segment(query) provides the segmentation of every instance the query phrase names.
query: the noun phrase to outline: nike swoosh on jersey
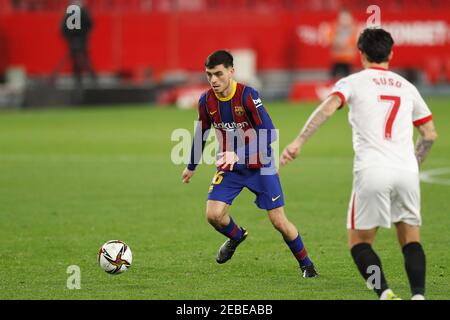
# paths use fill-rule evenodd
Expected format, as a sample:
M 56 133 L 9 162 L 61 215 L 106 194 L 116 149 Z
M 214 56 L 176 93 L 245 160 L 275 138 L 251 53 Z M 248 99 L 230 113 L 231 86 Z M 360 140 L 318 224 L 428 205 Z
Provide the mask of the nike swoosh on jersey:
M 210 115 L 214 115 L 217 111 L 217 110 L 213 112 L 210 112 Z
M 279 195 L 275 197 L 272 197 L 272 201 L 274 202 L 275 201 L 282 196 L 280 195 Z

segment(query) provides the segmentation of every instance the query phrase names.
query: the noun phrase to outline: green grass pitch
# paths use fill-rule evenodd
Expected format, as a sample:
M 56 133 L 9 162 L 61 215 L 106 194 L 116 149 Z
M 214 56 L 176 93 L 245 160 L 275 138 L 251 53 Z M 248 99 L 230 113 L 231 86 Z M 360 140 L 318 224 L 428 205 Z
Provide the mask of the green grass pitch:
M 205 218 L 205 202 L 210 182 L 215 170 L 214 166 L 201 165 L 189 185 L 182 185 L 180 177 L 184 165 L 174 165 L 170 159 L 171 149 L 177 143 L 170 140 L 171 132 L 178 127 L 192 130 L 197 112 L 145 106 L 130 106 L 126 108 L 93 108 L 0 113 L 0 262 L 0 299 L 305 299 L 375 299 L 375 294 L 367 289 L 354 264 L 346 245 L 346 214 L 352 179 L 352 160 L 351 133 L 346 110 L 338 112 L 306 145 L 300 158 L 280 172 L 286 200 L 286 214 L 301 232 L 309 253 L 321 275 L 318 279 L 301 279 L 297 264 L 281 237 L 271 225 L 265 213 L 254 205 L 254 196 L 246 189 L 235 201 L 230 212 L 238 224 L 245 226 L 249 232 L 248 240 L 239 248 L 231 261 L 223 265 L 216 264 L 215 255 L 224 238 L 209 226 Z M 423 244 L 427 257 L 427 298 L 432 299 L 448 299 L 450 295 L 450 252 L 449 185 L 422 183 Z M 381 257 L 387 279 L 393 290 L 403 298 L 410 297 L 402 256 L 396 241 L 394 229 L 381 229 L 374 246 Z M 428 99 L 440 136 L 422 169 L 450 168 L 450 100 L 442 99 Z M 266 107 L 280 132 L 280 146 L 284 147 L 296 134 L 315 106 L 267 102 Z M 128 243 L 134 253 L 133 267 L 124 274 L 112 276 L 102 271 L 97 263 L 97 250 L 104 242 L 113 239 L 120 239 Z M 69 265 L 78 265 L 81 271 L 81 290 L 70 290 L 66 287 Z

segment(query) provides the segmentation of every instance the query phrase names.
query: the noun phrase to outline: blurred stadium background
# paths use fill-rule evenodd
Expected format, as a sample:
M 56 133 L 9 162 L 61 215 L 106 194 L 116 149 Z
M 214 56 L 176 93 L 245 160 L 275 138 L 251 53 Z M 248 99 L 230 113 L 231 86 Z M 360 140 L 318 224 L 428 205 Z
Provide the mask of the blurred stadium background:
M 1 248 L 0 299 L 374 299 L 375 295 L 363 285 L 346 246 L 345 216 L 351 188 L 352 146 L 346 111 L 337 113 L 316 136 L 297 163 L 280 170 L 288 216 L 299 228 L 321 276 L 312 282 L 300 278 L 296 263 L 263 212 L 255 208 L 252 194 L 246 190 L 236 200 L 231 213 L 250 233 L 249 238 L 230 263 L 219 267 L 213 258 L 224 239 L 207 224 L 203 214 L 206 195 L 215 167 L 201 165 L 189 186 L 182 185 L 180 177 L 184 165 L 172 163 L 170 156 L 175 142 L 169 140 L 175 128 L 185 128 L 191 131 L 197 115 L 194 107 L 201 91 L 207 87 L 203 66 L 206 55 L 222 47 L 231 50 L 236 59 L 237 79 L 255 86 L 280 133 L 280 147 L 284 146 L 296 133 L 336 78 L 330 72 L 333 61 L 330 39 L 338 14 L 345 6 L 351 13 L 358 29 L 364 28 L 369 15 L 365 12 L 372 1 L 356 0 L 84 0 L 93 22 L 87 49 L 96 77 L 85 72 L 80 82 L 72 73 L 70 53 L 61 29 L 68 2 L 63 0 L 0 0 L 0 204 Z M 423 167 L 429 183 L 422 183 L 423 242 L 427 257 L 427 293 L 429 299 L 448 299 L 450 284 L 448 273 L 450 236 L 448 191 L 450 166 L 449 124 L 450 120 L 450 0 L 388 0 L 375 3 L 381 8 L 381 25 L 393 33 L 396 44 L 392 68 L 416 84 L 431 107 L 440 137 Z M 404 298 L 410 297 L 401 253 L 396 246 L 394 232 L 390 229 L 377 239 L 375 246 L 383 260 L 387 277 L 395 292 Z M 99 246 L 110 239 L 122 239 L 133 249 L 133 267 L 125 276 L 111 277 L 98 268 L 96 257 Z M 81 268 L 81 290 L 69 290 L 66 286 L 70 264 Z M 353 72 L 361 68 L 357 54 L 351 62 Z
M 83 90 L 79 92 L 71 73 L 70 55 L 61 32 L 62 20 L 70 0 L 0 0 L 0 106 L 23 108 L 56 106 L 128 103 L 140 103 L 177 104 L 183 107 L 191 106 L 206 83 L 203 73 L 203 63 L 207 54 L 219 48 L 227 48 L 236 55 L 238 79 L 259 88 L 266 100 L 289 100 L 294 101 L 315 100 L 324 95 L 330 83 L 331 51 L 327 34 L 332 27 L 339 10 L 345 7 L 351 12 L 359 29 L 364 27 L 369 16 L 365 11 L 372 1 L 358 0 L 108 0 L 86 0 L 81 2 L 89 10 L 93 23 L 88 49 L 93 68 L 99 77 L 96 83 L 83 78 Z M 450 81 L 450 0 L 425 0 L 411 1 L 380 1 L 382 26 L 392 32 L 397 43 L 393 68 L 415 83 L 426 96 L 448 94 Z M 357 54 L 352 62 L 355 71 L 360 67 Z

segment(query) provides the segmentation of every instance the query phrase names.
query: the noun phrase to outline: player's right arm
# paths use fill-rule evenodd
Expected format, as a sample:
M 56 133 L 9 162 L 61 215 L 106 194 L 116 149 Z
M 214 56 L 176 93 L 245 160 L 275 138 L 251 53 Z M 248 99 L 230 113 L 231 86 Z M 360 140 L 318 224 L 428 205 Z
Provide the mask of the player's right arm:
M 182 176 L 182 182 L 185 183 L 189 183 L 192 176 L 193 176 L 194 172 L 195 171 L 190 170 L 186 167 L 183 171 Z
M 416 157 L 419 165 L 421 165 L 430 151 L 432 146 L 434 142 L 437 138 L 437 135 L 434 124 L 432 120 L 431 120 L 421 125 L 417 126 L 417 128 L 420 134 L 416 143 L 415 152 Z
M 316 131 L 342 106 L 345 102 L 341 96 L 332 94 L 334 95 L 329 96 L 326 100 L 319 105 L 306 122 L 303 128 L 298 135 L 283 151 L 280 157 L 280 161 L 281 165 L 285 165 L 290 162 L 294 160 L 298 155 L 300 151 L 303 146 Z
M 206 142 L 207 133 L 211 127 L 211 122 L 209 118 L 205 112 L 205 109 L 202 105 L 205 96 L 202 96 L 199 101 L 198 106 L 198 112 L 199 114 L 197 126 L 195 130 L 194 138 L 192 144 L 191 151 L 190 160 L 187 166 L 183 171 L 182 176 L 182 183 L 189 183 L 191 178 L 194 174 L 196 167 L 200 161 Z

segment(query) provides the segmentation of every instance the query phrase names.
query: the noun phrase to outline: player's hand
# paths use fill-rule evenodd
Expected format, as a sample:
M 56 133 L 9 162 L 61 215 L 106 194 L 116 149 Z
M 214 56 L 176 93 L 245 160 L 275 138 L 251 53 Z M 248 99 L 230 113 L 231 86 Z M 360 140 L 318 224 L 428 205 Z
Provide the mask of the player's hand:
M 235 163 L 239 162 L 239 158 L 235 152 L 225 151 L 227 152 L 224 152 L 218 153 L 219 158 L 216 162 L 216 167 L 223 170 L 226 170 L 229 165 L 229 170 L 232 171 Z
M 298 143 L 294 142 L 285 147 L 280 157 L 280 162 L 281 166 L 284 166 L 295 159 L 299 155 L 300 151 L 300 146 Z
M 194 171 L 192 171 L 187 168 L 185 168 L 182 174 L 182 182 L 187 184 L 188 183 L 189 183 L 191 178 L 194 174 Z

